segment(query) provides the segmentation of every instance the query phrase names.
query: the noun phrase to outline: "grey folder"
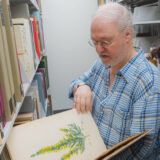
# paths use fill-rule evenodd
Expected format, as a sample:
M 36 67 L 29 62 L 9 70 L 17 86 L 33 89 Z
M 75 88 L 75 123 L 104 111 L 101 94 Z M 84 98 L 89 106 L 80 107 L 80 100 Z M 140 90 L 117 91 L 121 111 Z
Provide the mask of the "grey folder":
M 38 89 L 40 101 L 42 105 L 44 110 L 45 110 L 45 99 L 43 87 L 43 77 L 42 73 L 36 73 L 34 79 L 35 80 L 37 80 L 38 84 Z
M 26 96 L 22 105 L 21 110 L 20 108 L 20 113 L 23 113 L 34 112 L 35 108 L 34 97 L 31 93 L 31 95 Z

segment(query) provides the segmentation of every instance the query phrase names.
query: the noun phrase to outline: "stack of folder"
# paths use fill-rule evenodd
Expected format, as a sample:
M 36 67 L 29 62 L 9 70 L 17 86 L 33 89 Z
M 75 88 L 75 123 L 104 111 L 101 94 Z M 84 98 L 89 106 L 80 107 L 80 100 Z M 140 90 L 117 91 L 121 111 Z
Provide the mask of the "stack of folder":
M 29 113 L 22 113 L 18 114 L 18 115 L 15 121 L 14 126 L 22 124 L 29 122 L 33 120 L 33 113 L 31 112 Z

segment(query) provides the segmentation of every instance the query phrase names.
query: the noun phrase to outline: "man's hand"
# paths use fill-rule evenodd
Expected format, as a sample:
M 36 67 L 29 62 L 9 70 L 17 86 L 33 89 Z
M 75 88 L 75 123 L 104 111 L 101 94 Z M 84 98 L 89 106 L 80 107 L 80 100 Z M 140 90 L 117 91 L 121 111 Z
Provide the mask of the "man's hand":
M 87 85 L 82 85 L 84 86 L 79 86 L 74 93 L 74 95 L 73 108 L 75 108 L 76 109 L 78 113 L 84 113 L 88 111 L 91 111 L 92 109 L 92 92 L 89 86 Z

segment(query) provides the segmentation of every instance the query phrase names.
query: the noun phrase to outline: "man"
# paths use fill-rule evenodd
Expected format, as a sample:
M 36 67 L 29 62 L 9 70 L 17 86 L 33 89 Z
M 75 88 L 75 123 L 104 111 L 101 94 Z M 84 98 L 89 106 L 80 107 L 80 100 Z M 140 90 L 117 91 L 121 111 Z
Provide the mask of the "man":
M 70 98 L 74 97 L 73 108 L 76 108 L 77 112 L 82 113 L 89 111 L 91 111 L 94 119 L 99 129 L 101 135 L 107 148 L 108 148 L 131 136 L 150 129 L 153 129 L 145 138 L 141 140 L 124 152 L 116 159 L 138 159 L 143 160 L 141 159 L 151 160 L 160 159 L 160 83 L 160 74 L 156 67 L 152 64 L 144 57 L 141 49 L 136 51 L 133 46 L 133 34 L 131 13 L 123 6 L 117 3 L 108 3 L 97 10 L 92 20 L 91 27 L 91 39 L 90 44 L 94 46 L 100 58 L 95 62 L 90 70 L 81 76 L 71 84 L 69 95 Z

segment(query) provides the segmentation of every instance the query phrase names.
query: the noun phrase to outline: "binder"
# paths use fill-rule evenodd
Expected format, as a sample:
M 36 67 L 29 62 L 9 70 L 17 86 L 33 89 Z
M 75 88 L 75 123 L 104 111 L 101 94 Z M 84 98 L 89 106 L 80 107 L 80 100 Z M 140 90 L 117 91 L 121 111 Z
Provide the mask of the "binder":
M 43 56 L 43 57 L 39 65 L 39 68 L 45 68 L 45 72 L 46 82 L 47 90 L 49 87 L 49 78 L 48 74 L 49 76 L 48 71 L 48 65 L 47 56 Z
M 33 93 L 31 94 L 26 96 L 23 103 L 21 108 L 19 112 L 20 113 L 28 113 L 32 112 L 33 113 L 35 109 L 35 105 L 34 100 Z
M 0 83 L 2 92 L 2 96 L 5 108 L 5 116 L 7 121 L 13 120 L 12 119 L 14 112 L 13 107 L 13 103 L 11 91 L 9 80 L 8 73 L 6 70 L 7 67 L 5 62 L 5 58 L 3 53 L 4 53 L 3 43 L 1 31 L 0 34 L 0 76 L 1 74 Z
M 40 37 L 40 42 L 42 50 L 44 49 L 44 45 L 43 36 L 43 29 L 42 31 L 43 28 L 42 27 L 41 16 L 39 11 L 35 11 L 31 13 L 31 17 L 32 16 L 36 18 L 36 22 L 37 20 L 39 25 L 38 24 L 38 28 Z
M 5 116 L 4 105 L 2 94 L 1 85 L 0 87 L 0 114 L 2 126 L 4 128 L 6 124 L 6 120 Z
M 37 115 L 37 119 L 41 118 L 40 117 L 40 111 L 39 106 L 40 108 L 39 104 L 39 100 L 38 89 L 36 86 L 31 86 L 28 91 L 28 92 L 32 92 L 34 97 L 35 104 Z
M 45 100 L 43 88 L 43 78 L 42 73 L 36 73 L 34 79 L 35 80 L 37 80 L 38 84 L 38 89 L 40 101 L 43 107 L 44 112 L 45 110 Z
M 6 69 L 6 71 L 8 75 L 10 86 L 12 96 L 13 104 L 13 108 L 15 112 L 16 110 L 16 105 L 15 90 L 14 86 L 13 75 L 11 65 L 9 54 L 8 45 L 6 35 L 5 25 L 4 20 L 4 16 L 1 8 L 0 13 L 0 30 L 2 37 L 2 43 L 4 51 L 2 54 L 4 54 L 6 66 L 7 66 Z M 0 1 L 1 3 L 1 0 Z
M 43 45 L 44 48 L 43 49 L 45 50 L 45 44 L 44 33 L 43 22 L 43 18 L 41 16 L 41 20 L 42 30 L 43 44 L 44 46 Z
M 40 56 L 41 52 L 40 54 L 40 49 L 38 37 L 37 24 L 35 23 L 37 23 L 35 19 L 32 17 L 30 19 L 32 24 L 32 28 L 34 40 L 35 50 L 37 55 L 40 61 L 41 54 Z
M 37 80 L 33 80 L 31 86 L 32 87 L 36 88 L 37 92 L 36 99 L 36 104 L 39 110 L 37 113 L 39 112 L 39 117 L 41 118 L 46 117 L 46 114 L 44 110 L 40 101 L 40 96 L 38 88 L 38 81 Z
M 15 93 L 16 101 L 19 102 L 22 100 L 23 92 L 23 88 L 21 78 L 19 64 L 18 59 L 16 53 L 16 48 L 15 44 L 14 33 L 12 24 L 11 15 L 10 11 L 9 0 L 2 0 L 2 6 L 4 14 L 4 19 L 6 30 L 7 39 L 9 50 L 10 56 L 10 60 L 13 74 L 14 85 L 15 89 Z
M 31 81 L 33 76 L 35 72 L 34 61 L 34 51 L 32 47 L 32 39 L 30 26 L 29 22 L 30 22 L 29 20 L 22 18 L 14 18 L 16 19 L 12 19 L 15 33 L 16 44 L 17 48 L 17 52 L 18 56 L 22 63 L 24 67 L 26 73 L 27 73 L 29 81 Z
M 32 51 L 34 54 L 34 64 L 35 68 L 39 63 L 39 60 L 35 50 L 34 39 L 33 35 L 32 26 L 30 19 L 29 7 L 27 3 L 17 3 L 12 5 L 11 6 L 11 11 L 12 17 L 13 19 L 22 18 L 28 21 L 29 23 L 29 30 L 31 38 L 31 40 L 30 40 L 32 45 L 31 47 Z
M 45 73 L 45 69 L 43 68 L 38 68 L 37 72 L 38 72 L 42 73 L 43 81 L 43 87 L 45 98 L 47 98 L 47 89 L 46 84 Z

